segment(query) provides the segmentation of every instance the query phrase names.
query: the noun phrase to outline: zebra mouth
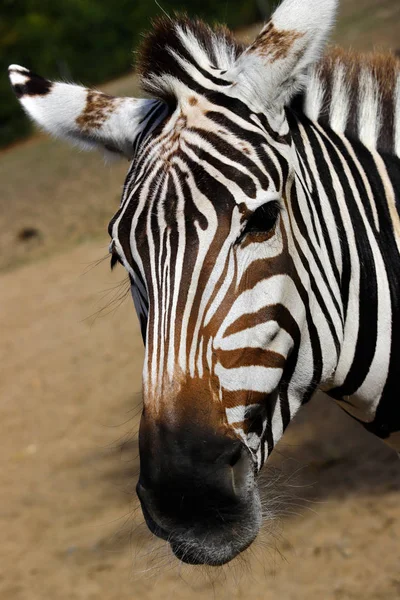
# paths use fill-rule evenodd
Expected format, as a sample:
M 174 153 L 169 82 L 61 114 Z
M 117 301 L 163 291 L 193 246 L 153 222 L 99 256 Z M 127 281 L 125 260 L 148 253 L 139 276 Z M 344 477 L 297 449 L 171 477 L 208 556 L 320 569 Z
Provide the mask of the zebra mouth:
M 169 542 L 172 551 L 176 558 L 185 564 L 196 565 L 208 564 L 212 566 L 219 566 L 228 561 L 211 561 L 205 557 L 200 556 L 202 554 L 198 549 L 183 542 L 175 541 L 171 540 L 171 535 L 154 521 L 146 507 L 142 503 L 143 514 L 147 525 L 151 533 L 164 540 Z
M 198 542 L 174 539 L 173 533 L 169 533 L 154 520 L 144 504 L 142 503 L 142 507 L 143 515 L 150 532 L 159 538 L 169 542 L 172 551 L 176 558 L 185 564 L 196 565 L 221 566 L 229 562 L 249 547 L 257 536 L 258 530 L 254 535 L 246 544 L 237 548 L 228 543 L 221 546 L 217 544 L 213 547 L 205 548 Z
M 190 539 L 186 536 L 182 534 L 177 535 L 176 532 L 169 532 L 156 522 L 146 507 L 145 503 L 141 502 L 143 514 L 146 523 L 151 533 L 159 538 L 168 542 L 175 557 L 182 562 L 189 565 L 196 565 L 221 566 L 229 562 L 248 548 L 253 542 L 257 536 L 260 527 L 260 523 L 256 523 L 252 534 L 240 543 L 233 543 L 229 531 L 221 532 L 213 537 L 212 543 L 209 535 L 207 536 L 209 544 L 205 544 L 201 534 L 198 539 Z
M 144 518 L 149 529 L 151 533 L 152 533 L 157 537 L 166 541 L 170 541 L 171 535 L 167 531 L 157 524 L 150 514 L 145 505 L 141 500 L 141 506 Z
M 224 565 L 246 550 L 253 542 L 256 536 L 256 535 L 242 547 L 238 548 L 233 548 L 230 544 L 225 548 L 218 547 L 205 549 L 200 546 L 190 544 L 183 542 L 171 542 L 170 544 L 173 554 L 182 562 L 191 565 L 204 565 L 216 567 Z
M 193 565 L 198 565 L 205 564 L 205 561 L 201 559 L 198 553 L 193 549 L 188 549 L 184 544 L 180 543 L 171 543 L 170 545 L 173 553 L 180 561 L 186 564 Z

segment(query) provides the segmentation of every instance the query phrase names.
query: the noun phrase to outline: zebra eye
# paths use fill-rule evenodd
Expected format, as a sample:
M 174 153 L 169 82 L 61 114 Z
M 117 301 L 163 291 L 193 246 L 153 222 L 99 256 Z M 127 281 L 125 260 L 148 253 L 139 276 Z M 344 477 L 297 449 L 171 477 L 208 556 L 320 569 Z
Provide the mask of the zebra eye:
M 278 201 L 272 201 L 263 205 L 256 209 L 249 219 L 242 233 L 241 238 L 242 238 L 249 233 L 269 233 L 274 227 L 277 221 L 280 211 L 280 205 Z

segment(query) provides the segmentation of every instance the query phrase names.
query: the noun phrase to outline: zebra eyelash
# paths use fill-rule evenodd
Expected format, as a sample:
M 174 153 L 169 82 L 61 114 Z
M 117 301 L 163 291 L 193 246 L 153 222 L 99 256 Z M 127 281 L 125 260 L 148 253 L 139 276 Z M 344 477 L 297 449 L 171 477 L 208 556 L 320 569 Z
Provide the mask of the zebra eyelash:
M 114 252 L 111 254 L 110 265 L 111 270 L 112 272 L 116 265 L 118 263 L 122 264 L 120 257 L 118 256 L 116 252 Z
M 123 265 L 122 261 L 118 253 L 115 248 L 115 244 L 113 240 L 110 244 L 109 249 L 109 253 L 111 254 L 110 265 L 111 270 L 112 272 L 117 263 Z

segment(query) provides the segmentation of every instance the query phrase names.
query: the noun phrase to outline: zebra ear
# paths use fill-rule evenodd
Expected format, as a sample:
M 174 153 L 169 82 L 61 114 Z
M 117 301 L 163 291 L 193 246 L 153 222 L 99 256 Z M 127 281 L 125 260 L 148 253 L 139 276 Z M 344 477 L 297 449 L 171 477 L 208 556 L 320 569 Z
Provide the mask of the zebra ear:
M 55 136 L 66 139 L 85 149 L 99 148 L 131 158 L 138 141 L 159 121 L 167 110 L 164 104 L 155 100 L 112 97 L 97 91 L 74 85 L 49 81 L 18 65 L 11 65 L 8 70 L 12 87 L 24 109 L 32 120 L 41 127 Z
M 308 69 L 320 59 L 330 31 L 334 23 L 338 5 L 338 0 L 284 0 L 271 17 L 256 39 L 239 58 L 235 67 L 237 83 L 244 88 L 249 87 L 251 81 L 255 82 L 253 90 L 271 104 L 285 104 L 301 89 L 306 85 Z

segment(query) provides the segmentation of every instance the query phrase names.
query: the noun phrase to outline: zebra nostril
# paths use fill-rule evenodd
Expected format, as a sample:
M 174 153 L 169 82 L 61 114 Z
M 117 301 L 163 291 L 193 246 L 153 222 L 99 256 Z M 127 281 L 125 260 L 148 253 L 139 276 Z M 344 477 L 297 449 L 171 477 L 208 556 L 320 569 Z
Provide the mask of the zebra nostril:
M 242 455 L 242 446 L 239 446 L 232 455 L 230 459 L 229 463 L 231 467 L 234 467 L 235 465 L 240 459 Z
M 232 465 L 233 460 L 231 460 L 231 464 L 232 484 L 235 495 L 239 498 L 245 495 L 248 491 L 249 485 L 253 480 L 253 475 L 252 460 L 247 450 L 243 446 L 235 456 L 235 461 Z

